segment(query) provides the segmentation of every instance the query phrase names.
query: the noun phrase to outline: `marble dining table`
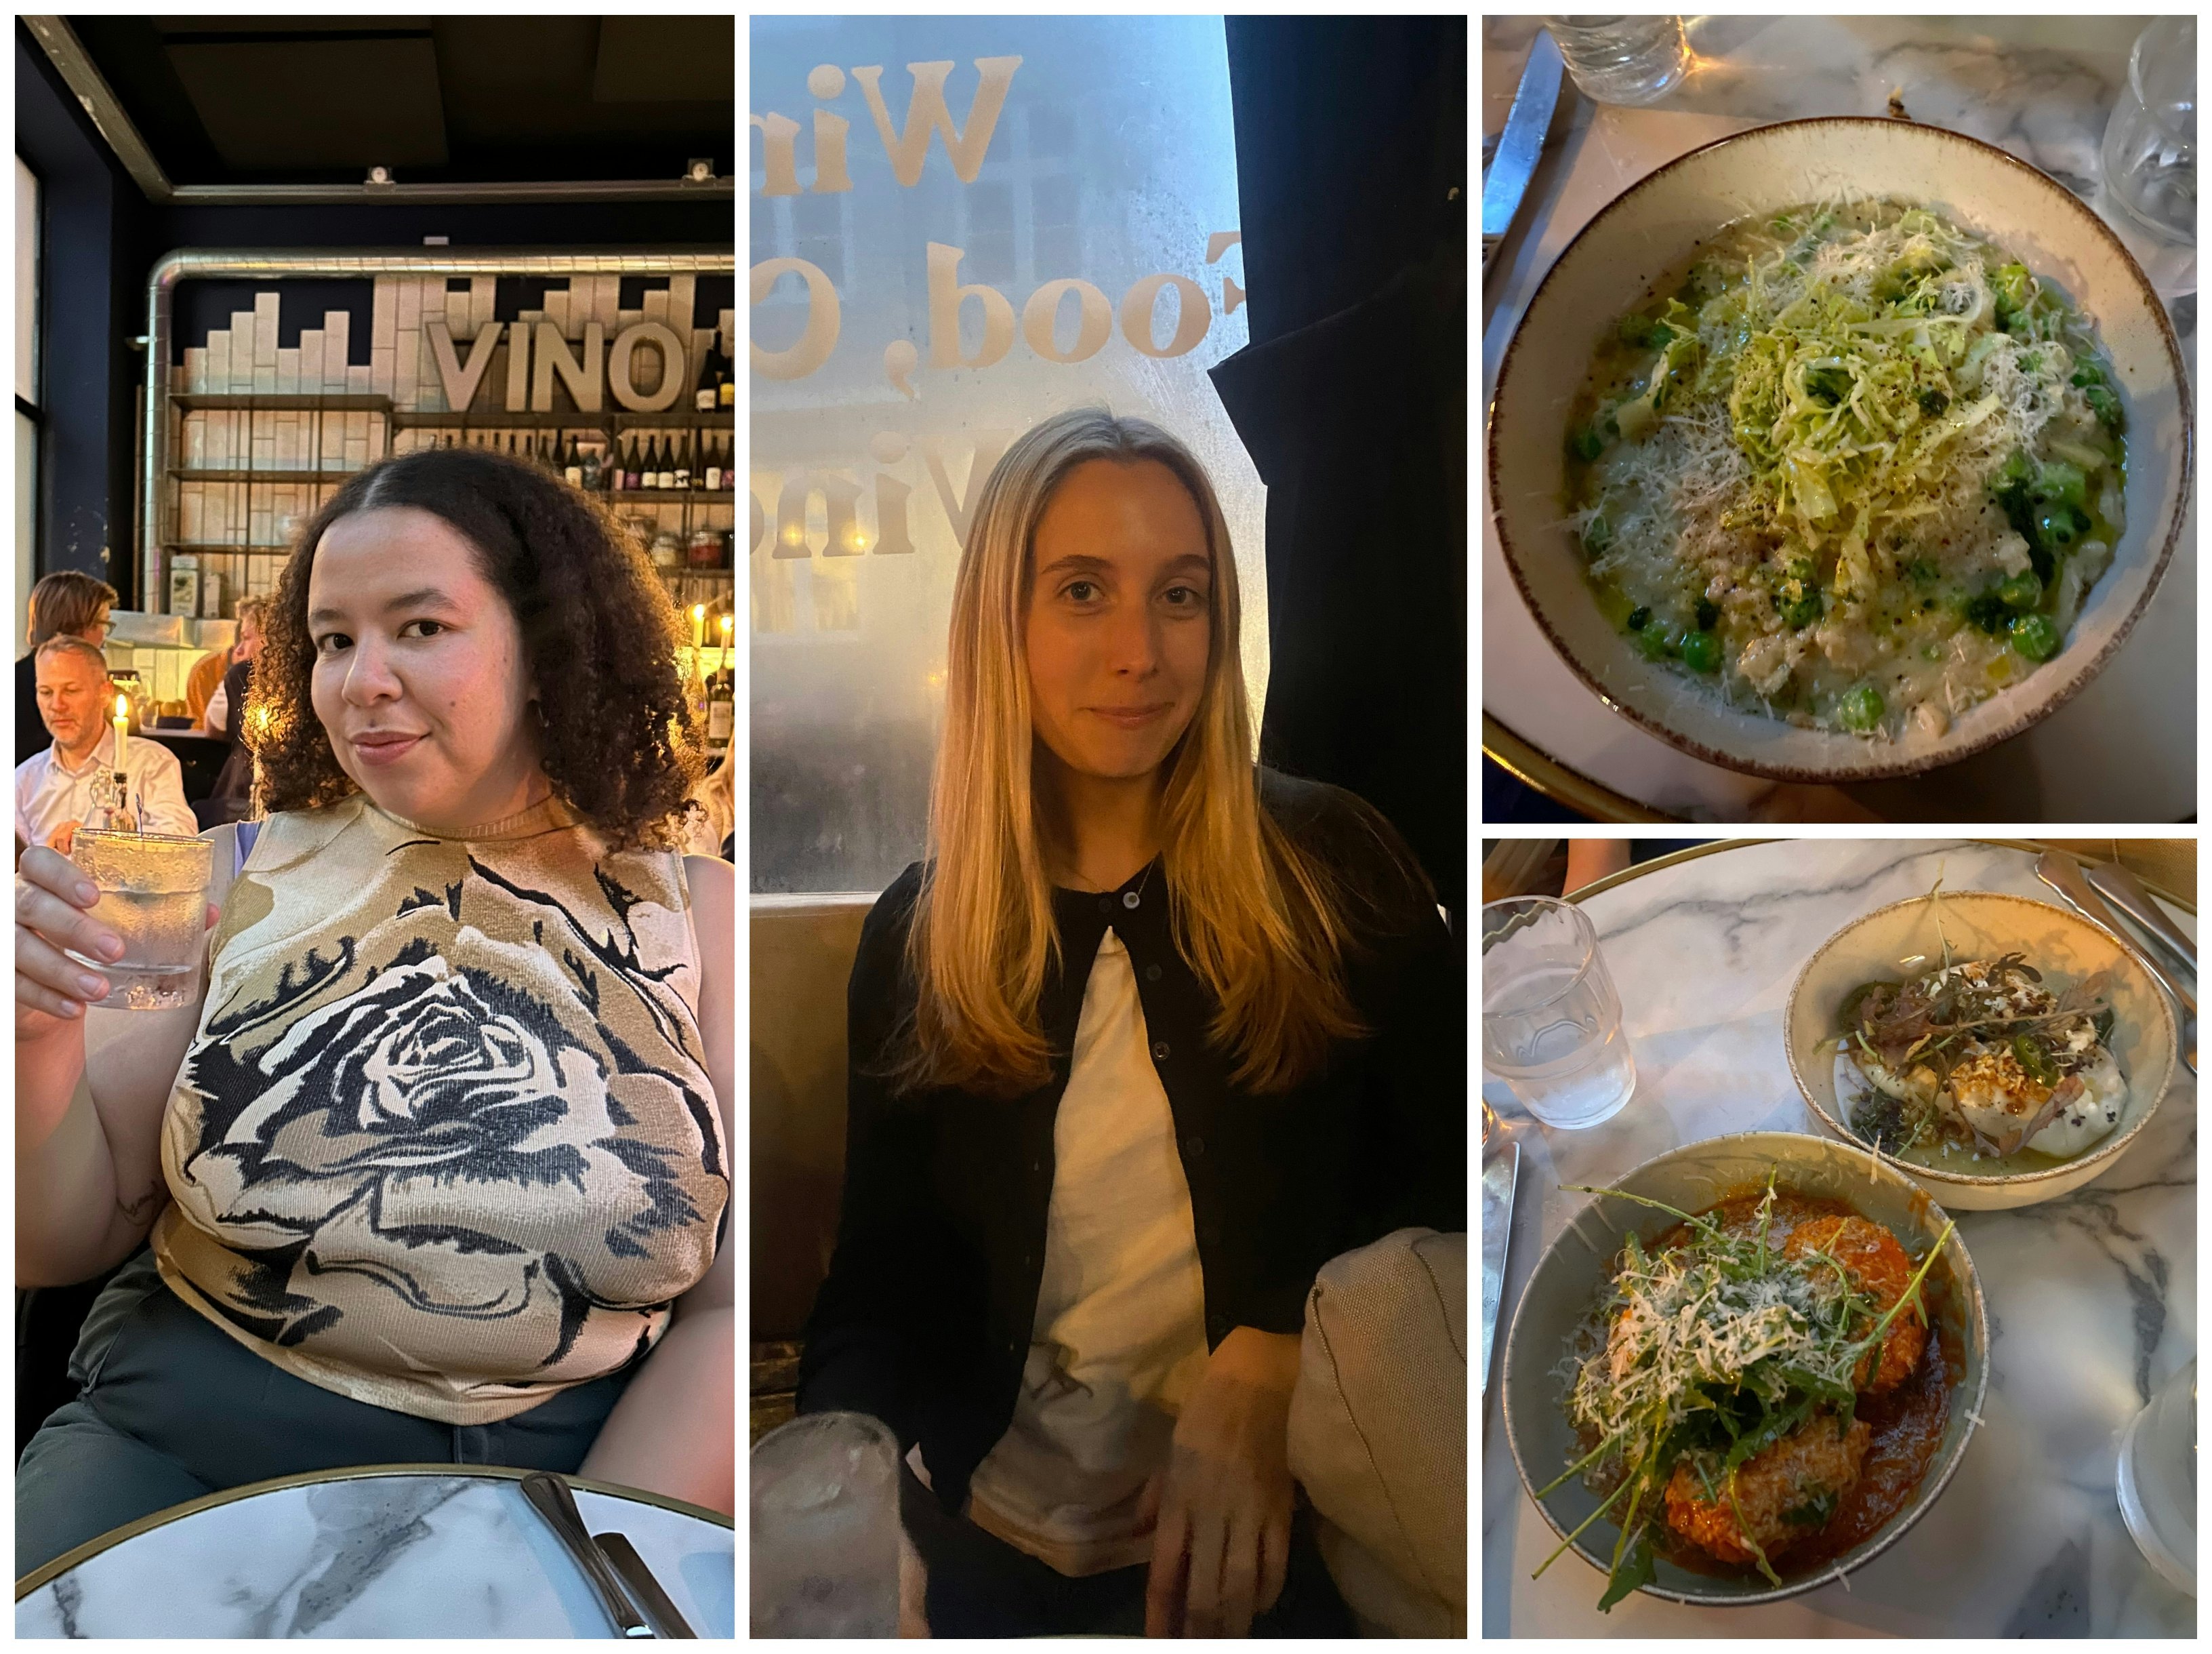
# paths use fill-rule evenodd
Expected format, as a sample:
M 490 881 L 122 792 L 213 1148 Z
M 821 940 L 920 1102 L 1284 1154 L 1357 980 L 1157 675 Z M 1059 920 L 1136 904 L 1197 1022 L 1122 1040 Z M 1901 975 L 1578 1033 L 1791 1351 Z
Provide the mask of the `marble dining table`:
M 2126 245 L 2166 308 L 2192 384 L 2196 375 L 2196 252 L 2144 231 L 2110 197 L 2101 179 L 2100 143 L 2110 113 L 2127 83 L 2129 50 L 2151 19 L 2142 15 L 1829 16 L 1705 15 L 1684 19 L 1692 63 L 1684 79 L 1648 107 L 1597 105 L 1563 82 L 1550 138 L 1516 223 L 1482 284 L 1484 406 L 1509 343 L 1542 277 L 1595 214 L 1637 181 L 1682 154 L 1759 125 L 1807 117 L 1906 115 L 1990 143 L 2041 169 L 2081 198 Z M 1486 473 L 1481 480 L 1485 754 L 1552 797 L 1596 818 L 1630 821 L 2177 822 L 2194 817 L 2196 578 L 2193 514 L 2178 556 L 2124 650 L 2068 706 L 1999 747 L 1923 775 L 1838 787 L 1776 781 L 1706 763 L 1630 725 L 1580 683 L 1535 627 L 1510 575 L 1490 513 Z M 1481 19 L 1481 119 L 1486 145 L 1501 132 L 1542 17 L 1492 15 Z
M 550 1639 L 618 1636 L 613 1621 L 550 1525 L 521 1493 L 521 1472 L 474 1467 L 377 1467 L 237 1490 L 176 1509 L 76 1559 L 18 1583 L 15 1638 L 486 1638 Z M 588 1532 L 623 1534 L 697 1637 L 725 1640 L 736 1635 L 734 1525 L 711 1511 L 572 1481 L 572 1494 Z
M 1487 1075 L 1483 1097 L 1522 1155 L 1503 1298 L 1483 1403 L 1482 1634 L 1521 1637 L 2193 1637 L 2196 1603 L 2155 1573 L 2127 1532 L 2115 1497 L 2117 1455 L 2125 1426 L 2196 1353 L 2195 1078 L 2185 1066 L 2135 1144 L 2100 1177 L 2070 1195 L 2012 1212 L 1954 1212 L 1985 1293 L 1990 1342 L 1989 1389 L 1955 1476 L 1910 1534 L 1844 1580 L 1777 1603 L 1733 1608 L 1693 1608 L 1638 1592 L 1600 1614 L 1604 1575 L 1572 1552 L 1531 1578 L 1558 1541 L 1518 1477 L 1506 1438 L 1498 1378 L 1513 1310 L 1541 1252 L 1587 1199 L 1561 1184 L 1606 1184 L 1666 1150 L 1726 1134 L 1758 1129 L 1825 1134 L 1793 1082 L 1783 1046 L 1783 1008 L 1800 965 L 1835 930 L 1874 909 L 1943 886 L 2055 899 L 2033 875 L 2034 851 L 1976 842 L 1817 840 L 1735 846 L 1655 867 L 1583 898 L 1619 993 L 1638 1078 L 1632 1101 L 1608 1122 L 1580 1131 L 1542 1127 Z M 2170 903 L 2178 923 L 2193 937 L 2194 914 Z

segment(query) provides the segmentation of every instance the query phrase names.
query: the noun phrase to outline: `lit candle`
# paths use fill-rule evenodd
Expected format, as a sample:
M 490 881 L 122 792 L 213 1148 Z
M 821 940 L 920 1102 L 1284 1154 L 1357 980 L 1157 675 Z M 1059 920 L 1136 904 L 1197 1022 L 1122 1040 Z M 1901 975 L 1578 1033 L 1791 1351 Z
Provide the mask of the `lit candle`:
M 693 605 L 690 612 L 692 626 L 691 646 L 696 651 L 702 648 L 704 620 L 707 607 L 702 602 Z
M 720 634 L 720 647 L 723 656 L 722 665 L 726 667 L 732 664 L 730 658 L 732 641 L 733 623 L 733 615 L 726 612 L 718 617 Z
M 126 695 L 118 694 L 116 699 L 113 722 L 115 742 L 113 769 L 118 772 L 124 771 L 126 749 L 129 703 Z

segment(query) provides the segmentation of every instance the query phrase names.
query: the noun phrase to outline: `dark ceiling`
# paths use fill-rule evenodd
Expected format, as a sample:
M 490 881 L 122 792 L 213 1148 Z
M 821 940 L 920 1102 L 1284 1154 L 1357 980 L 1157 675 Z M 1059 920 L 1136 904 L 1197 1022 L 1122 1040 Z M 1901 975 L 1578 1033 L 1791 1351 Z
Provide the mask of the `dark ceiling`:
M 734 172 L 734 24 L 732 16 L 139 17 L 74 15 L 65 20 L 174 185 L 360 184 L 371 165 L 386 165 L 399 184 L 677 179 L 692 158 L 711 158 L 719 178 Z

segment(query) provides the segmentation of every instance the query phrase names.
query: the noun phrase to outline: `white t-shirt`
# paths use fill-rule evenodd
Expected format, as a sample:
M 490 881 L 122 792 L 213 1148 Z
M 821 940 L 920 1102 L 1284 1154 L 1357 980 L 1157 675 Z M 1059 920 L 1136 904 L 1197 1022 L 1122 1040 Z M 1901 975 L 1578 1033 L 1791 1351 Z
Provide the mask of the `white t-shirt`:
M 1147 1561 L 1152 1535 L 1137 1526 L 1144 1484 L 1167 1461 L 1176 1418 L 1207 1361 L 1203 1277 L 1171 1110 L 1154 1065 L 1128 952 L 1109 926 L 1086 982 L 1068 1083 L 1057 1112 L 1047 1245 L 1032 1340 L 1012 1422 L 972 1477 L 969 1516 L 979 1526 L 1073 1578 Z
M 100 772 L 113 769 L 114 736 L 111 727 L 80 768 L 73 769 L 63 763 L 58 749 L 52 745 L 17 767 L 15 773 L 15 827 L 17 837 L 27 845 L 48 844 L 55 830 L 66 822 L 88 823 L 94 818 L 94 783 Z M 135 736 L 127 742 L 124 769 L 135 802 L 143 802 L 145 831 L 182 836 L 196 835 L 200 829 L 185 797 L 180 761 L 157 739 Z

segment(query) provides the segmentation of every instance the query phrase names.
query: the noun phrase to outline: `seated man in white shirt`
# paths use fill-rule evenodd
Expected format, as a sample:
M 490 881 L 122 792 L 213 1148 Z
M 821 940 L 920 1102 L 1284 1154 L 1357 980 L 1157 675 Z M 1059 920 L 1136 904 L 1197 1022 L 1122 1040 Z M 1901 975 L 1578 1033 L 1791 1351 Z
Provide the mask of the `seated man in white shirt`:
M 115 736 L 110 719 L 115 696 L 101 651 L 76 636 L 56 636 L 38 647 L 35 665 L 38 709 L 54 744 L 20 765 L 15 773 L 17 850 L 43 843 L 68 854 L 77 827 L 99 818 L 94 799 L 96 777 L 115 768 Z M 194 814 L 185 796 L 181 767 L 177 757 L 157 740 L 137 737 L 128 741 L 123 767 L 130 806 L 142 814 L 138 824 L 143 831 L 185 836 L 198 832 Z

